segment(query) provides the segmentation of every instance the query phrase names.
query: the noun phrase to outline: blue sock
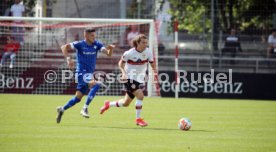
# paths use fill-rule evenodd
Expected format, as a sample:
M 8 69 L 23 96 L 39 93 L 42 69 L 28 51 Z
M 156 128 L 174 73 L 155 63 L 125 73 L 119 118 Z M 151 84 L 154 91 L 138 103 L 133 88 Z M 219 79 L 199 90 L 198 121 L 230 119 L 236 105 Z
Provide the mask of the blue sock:
M 63 109 L 66 110 L 71 107 L 75 105 L 76 103 L 80 102 L 80 99 L 76 98 L 78 97 L 74 97 L 68 101 L 67 104 L 63 106 Z
M 98 82 L 97 85 L 96 83 L 90 91 L 89 91 L 86 102 L 84 106 L 84 108 L 87 108 L 89 104 L 90 104 L 94 97 L 96 93 L 100 87 L 101 86 Z

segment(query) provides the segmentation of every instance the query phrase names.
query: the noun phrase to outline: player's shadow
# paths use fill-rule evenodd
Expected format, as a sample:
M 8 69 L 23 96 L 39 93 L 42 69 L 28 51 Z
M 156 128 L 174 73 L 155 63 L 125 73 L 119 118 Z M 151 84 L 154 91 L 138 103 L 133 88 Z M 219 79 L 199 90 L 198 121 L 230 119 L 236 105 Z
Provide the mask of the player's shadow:
M 158 128 L 142 127 L 143 128 L 139 127 L 134 128 L 120 127 L 102 127 L 104 126 L 100 127 L 92 126 L 94 128 L 101 128 L 112 129 L 116 129 L 131 130 L 135 130 L 139 129 L 140 130 L 142 129 L 147 130 L 162 131 L 179 131 L 179 129 L 165 128 Z M 216 131 L 204 130 L 195 130 L 192 129 L 188 131 L 199 132 L 214 132 Z
M 102 127 L 102 128 L 117 129 L 131 130 L 135 130 L 139 129 L 139 130 L 143 129 L 148 130 L 157 130 L 170 131 L 174 131 L 179 129 L 164 128 L 157 128 L 143 127 L 130 128 L 124 127 Z
M 85 126 L 71 125 L 67 125 L 69 124 L 65 125 L 66 126 L 75 126 L 82 127 L 91 128 L 98 129 L 96 128 L 107 129 L 113 129 L 128 130 L 146 130 L 161 131 L 180 131 L 179 129 L 175 128 L 176 129 L 172 128 L 151 128 L 150 126 L 146 127 L 138 127 L 132 128 L 126 127 L 106 126 Z M 215 132 L 217 131 L 211 130 L 203 130 L 197 129 L 199 130 L 193 129 L 189 130 L 190 133 L 190 131 L 194 132 Z

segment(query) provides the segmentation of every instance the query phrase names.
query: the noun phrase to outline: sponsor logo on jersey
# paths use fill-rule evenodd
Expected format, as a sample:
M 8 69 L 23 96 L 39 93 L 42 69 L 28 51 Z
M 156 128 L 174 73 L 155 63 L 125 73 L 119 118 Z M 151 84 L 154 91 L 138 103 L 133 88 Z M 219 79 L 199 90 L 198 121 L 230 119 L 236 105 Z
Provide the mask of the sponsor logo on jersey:
M 85 52 L 84 50 L 83 54 L 88 55 L 92 55 L 96 53 L 97 52 Z

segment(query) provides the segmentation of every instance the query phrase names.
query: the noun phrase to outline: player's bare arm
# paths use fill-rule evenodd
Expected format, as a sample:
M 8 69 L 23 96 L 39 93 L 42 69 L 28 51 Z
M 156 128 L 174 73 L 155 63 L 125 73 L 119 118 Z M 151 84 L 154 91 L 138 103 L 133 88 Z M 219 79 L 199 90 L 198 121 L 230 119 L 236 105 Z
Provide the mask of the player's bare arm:
M 158 74 L 155 63 L 153 62 L 151 63 L 150 64 L 152 69 L 154 73 L 154 78 L 157 83 L 158 83 L 159 79 L 158 81 Z
M 103 50 L 103 54 L 104 53 L 108 56 L 112 56 L 113 50 L 115 46 L 113 45 L 108 45 L 108 47 L 103 49 L 102 52 Z
M 121 69 L 122 75 L 122 80 L 126 80 L 127 79 L 127 75 L 125 69 L 124 71 L 125 64 L 123 60 L 121 59 L 118 64 L 119 66 L 120 71 Z
M 154 72 L 154 74 L 157 74 L 157 71 L 155 63 L 153 62 L 154 63 L 150 63 L 151 67 Z
M 74 68 L 74 63 L 70 56 L 68 52 L 69 50 L 73 50 L 72 49 L 70 44 L 66 44 L 62 46 L 61 45 L 61 49 L 64 56 L 65 57 L 69 68 L 72 69 Z

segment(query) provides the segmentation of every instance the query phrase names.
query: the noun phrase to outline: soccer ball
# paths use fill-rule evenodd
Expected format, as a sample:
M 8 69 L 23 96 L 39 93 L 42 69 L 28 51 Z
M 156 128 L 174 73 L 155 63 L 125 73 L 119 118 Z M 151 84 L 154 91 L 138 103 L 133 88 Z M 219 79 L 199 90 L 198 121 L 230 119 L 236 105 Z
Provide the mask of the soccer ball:
M 192 124 L 190 120 L 187 118 L 181 118 L 178 123 L 178 127 L 180 130 L 187 131 L 191 128 Z

